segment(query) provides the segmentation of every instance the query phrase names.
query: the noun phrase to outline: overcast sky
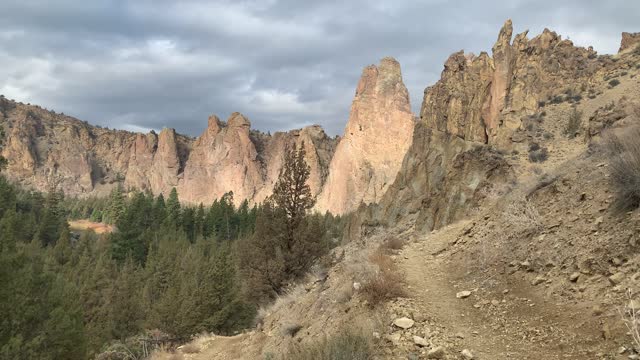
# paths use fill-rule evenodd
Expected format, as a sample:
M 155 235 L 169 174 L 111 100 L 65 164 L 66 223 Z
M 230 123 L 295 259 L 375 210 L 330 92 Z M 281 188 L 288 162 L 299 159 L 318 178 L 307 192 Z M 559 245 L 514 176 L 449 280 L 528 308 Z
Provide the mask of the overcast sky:
M 97 124 L 137 131 L 173 127 L 182 133 L 197 136 L 205 128 L 208 114 L 216 114 L 224 120 L 234 111 L 242 112 L 251 120 L 254 128 L 266 131 L 286 130 L 312 124 L 322 124 L 330 135 L 341 134 L 347 119 L 356 84 L 363 67 L 385 56 L 394 56 L 401 64 L 405 83 L 410 90 L 413 111 L 418 111 L 424 88 L 437 80 L 448 55 L 461 49 L 477 53 L 490 50 L 504 21 L 512 17 L 516 33 L 529 28 L 531 38 L 547 27 L 583 46 L 593 45 L 599 53 L 616 53 L 622 31 L 640 31 L 640 1 L 549 1 L 537 0 L 485 1 L 315 0 L 218 1 L 190 0 L 171 1 L 159 0 L 0 0 L 0 94 L 19 101 L 33 103 Z

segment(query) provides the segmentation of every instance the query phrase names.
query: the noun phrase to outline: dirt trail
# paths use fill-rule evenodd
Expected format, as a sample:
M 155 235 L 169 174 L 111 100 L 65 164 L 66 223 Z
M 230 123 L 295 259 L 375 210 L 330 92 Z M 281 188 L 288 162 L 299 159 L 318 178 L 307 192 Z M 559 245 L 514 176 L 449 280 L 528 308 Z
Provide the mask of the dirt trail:
M 401 268 L 405 271 L 411 297 L 412 311 L 425 315 L 444 328 L 443 334 L 431 339 L 432 343 L 449 347 L 453 355 L 463 349 L 470 349 L 477 359 L 589 359 L 598 358 L 593 346 L 601 341 L 598 323 L 590 320 L 589 310 L 585 304 L 568 306 L 551 303 L 540 293 L 544 286 L 538 287 L 508 275 L 488 275 L 478 271 L 471 271 L 467 265 L 456 259 L 457 250 L 452 248 L 467 222 L 461 222 L 429 235 L 417 242 L 407 245 L 397 258 Z M 456 293 L 463 290 L 473 291 L 470 297 L 463 299 L 456 298 Z

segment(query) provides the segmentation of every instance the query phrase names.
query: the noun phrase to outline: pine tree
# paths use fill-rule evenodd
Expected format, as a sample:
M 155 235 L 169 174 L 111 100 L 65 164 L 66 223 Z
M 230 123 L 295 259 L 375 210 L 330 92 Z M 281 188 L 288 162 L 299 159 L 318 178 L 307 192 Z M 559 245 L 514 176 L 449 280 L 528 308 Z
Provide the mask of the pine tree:
M 61 277 L 46 271 L 39 245 L 14 254 L 0 254 L 0 326 L 0 359 L 78 359 L 85 358 L 85 340 L 81 309 L 78 302 L 78 297 L 73 287 Z
M 155 200 L 153 206 L 153 223 L 156 224 L 160 224 L 164 222 L 167 217 L 167 214 L 165 201 L 164 197 L 162 193 L 161 192 Z
M 113 258 L 115 258 L 121 265 L 128 256 L 132 256 L 135 261 L 139 264 L 144 264 L 146 258 L 149 241 L 149 238 L 152 234 L 149 228 L 153 225 L 152 218 L 152 199 L 146 197 L 144 193 L 138 192 L 133 197 L 129 205 L 121 216 L 116 224 L 118 231 L 111 234 L 111 251 Z
M 121 186 L 118 182 L 118 186 L 112 189 L 110 194 L 108 203 L 107 207 L 106 216 L 105 222 L 112 224 L 116 224 L 120 218 L 124 213 L 126 209 L 125 198 L 124 200 L 123 191 Z
M 196 236 L 204 236 L 204 230 L 205 226 L 206 216 L 203 204 L 201 203 L 200 203 L 195 213 L 194 226 L 195 224 L 195 232 Z
M 182 212 L 182 219 L 181 219 L 183 231 L 185 232 L 189 241 L 193 243 L 195 240 L 196 234 L 195 213 L 193 208 L 189 207 L 185 207 Z
M 287 267 L 285 259 L 286 225 L 282 211 L 275 208 L 271 202 L 267 201 L 258 212 L 254 235 L 239 239 L 237 251 L 240 271 L 246 284 L 246 297 L 255 303 L 261 303 L 272 299 L 279 294 L 289 277 L 286 271 Z
M 99 351 L 103 344 L 113 339 L 113 321 L 110 322 L 112 309 L 109 303 L 114 284 L 113 283 L 116 274 L 114 265 L 108 254 L 102 254 L 95 262 L 93 268 L 88 272 L 88 276 L 81 288 L 80 295 L 86 327 L 85 331 L 87 336 L 89 354 L 94 355 Z
M 13 186 L 2 176 L 0 176 L 0 219 L 4 214 L 4 212 L 10 209 L 15 209 L 16 205 L 16 192 Z
M 181 209 L 180 205 L 177 191 L 175 187 L 171 191 L 168 199 L 166 204 L 167 214 L 167 222 L 177 227 L 181 225 Z
M 59 237 L 53 250 L 53 255 L 55 260 L 59 266 L 64 266 L 67 262 L 71 260 L 72 251 L 71 242 L 71 236 L 68 225 L 67 223 L 63 223 L 60 228 L 59 233 Z
M 14 252 L 16 248 L 16 244 L 19 239 L 19 227 L 18 216 L 15 210 L 11 209 L 4 212 L 4 216 L 0 219 L 0 253 L 5 252 Z
M 112 308 L 110 321 L 112 322 L 113 337 L 122 340 L 128 337 L 136 334 L 142 330 L 142 325 L 144 313 L 142 307 L 142 285 L 138 268 L 133 259 L 129 257 L 120 270 L 117 279 L 114 283 L 111 294 L 110 305 Z
M 61 205 L 63 198 L 63 194 L 57 189 L 57 185 L 55 184 L 49 186 L 49 192 L 46 197 L 44 211 L 40 221 L 36 236 L 42 246 L 53 246 L 59 237 L 59 230 L 63 224 L 67 221 L 62 209 Z

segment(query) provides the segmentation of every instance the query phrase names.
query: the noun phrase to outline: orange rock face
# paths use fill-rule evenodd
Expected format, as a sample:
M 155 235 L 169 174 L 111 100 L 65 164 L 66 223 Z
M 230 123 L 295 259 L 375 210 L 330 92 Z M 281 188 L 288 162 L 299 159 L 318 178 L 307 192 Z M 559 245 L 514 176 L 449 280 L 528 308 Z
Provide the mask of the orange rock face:
M 192 203 L 202 202 L 208 204 L 219 198 L 227 192 L 233 191 L 235 200 L 253 199 L 262 184 L 262 178 L 261 169 L 256 148 L 250 137 L 250 121 L 239 113 L 233 113 L 226 124 L 222 123 L 215 117 L 210 117 L 209 125 L 205 131 L 194 143 L 186 165 L 183 178 L 180 183 L 178 190 L 182 200 Z
M 356 91 L 344 136 L 340 141 L 330 165 L 328 179 L 317 201 L 317 208 L 337 214 L 342 214 L 356 209 L 361 202 L 367 204 L 378 201 L 395 178 L 407 149 L 410 147 L 414 125 L 414 116 L 411 111 L 408 92 L 403 83 L 399 64 L 394 58 L 384 58 L 378 66 L 371 65 L 364 69 Z

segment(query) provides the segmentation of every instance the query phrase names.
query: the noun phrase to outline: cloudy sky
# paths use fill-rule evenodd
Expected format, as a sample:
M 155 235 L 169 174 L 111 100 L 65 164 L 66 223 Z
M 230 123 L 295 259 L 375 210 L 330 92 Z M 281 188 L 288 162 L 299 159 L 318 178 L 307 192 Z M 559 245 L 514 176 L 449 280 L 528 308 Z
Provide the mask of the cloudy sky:
M 0 0 L 0 94 L 19 101 L 33 103 L 101 125 L 139 131 L 172 127 L 183 133 L 196 136 L 204 129 L 208 115 L 213 113 L 225 120 L 232 111 L 240 111 L 249 117 L 254 127 L 266 131 L 285 130 L 316 123 L 323 125 L 331 135 L 340 134 L 346 122 L 356 83 L 363 67 L 385 56 L 393 56 L 400 61 L 414 110 L 418 110 L 424 88 L 437 80 L 447 55 L 461 49 L 477 53 L 491 48 L 504 21 L 512 17 L 516 33 L 529 28 L 531 37 L 547 27 L 583 46 L 593 45 L 600 53 L 616 53 L 622 31 L 639 31 L 640 1 L 548 1 L 544 0 L 476 1 L 329 0 L 325 1 L 277 0 L 252 1 L 156 0 Z

